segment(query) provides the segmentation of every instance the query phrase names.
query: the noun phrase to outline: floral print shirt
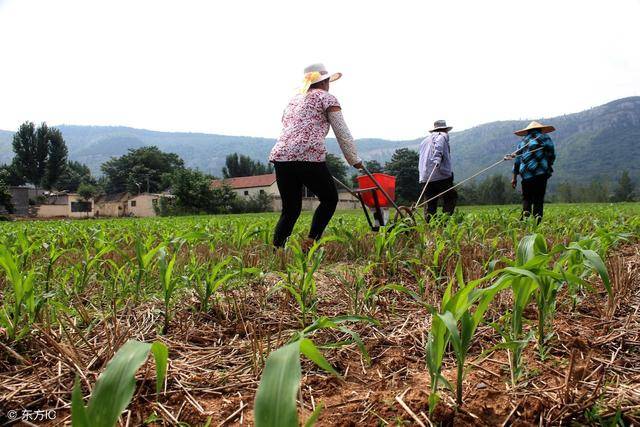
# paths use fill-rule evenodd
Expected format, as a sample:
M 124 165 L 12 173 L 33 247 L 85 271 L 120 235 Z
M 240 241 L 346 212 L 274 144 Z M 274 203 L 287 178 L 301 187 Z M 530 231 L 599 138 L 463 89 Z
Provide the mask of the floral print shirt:
M 285 110 L 282 119 L 283 128 L 280 136 L 271 151 L 269 161 L 273 162 L 296 161 L 324 162 L 326 157 L 325 137 L 327 136 L 330 126 L 327 116 L 327 109 L 332 106 L 341 107 L 335 96 L 326 91 L 319 89 L 313 89 L 305 94 L 298 94 L 292 98 Z

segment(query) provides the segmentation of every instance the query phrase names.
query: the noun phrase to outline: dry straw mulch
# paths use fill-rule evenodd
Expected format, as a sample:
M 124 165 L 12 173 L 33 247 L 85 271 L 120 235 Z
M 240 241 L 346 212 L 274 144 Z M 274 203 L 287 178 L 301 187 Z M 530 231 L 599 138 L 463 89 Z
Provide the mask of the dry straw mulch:
M 431 417 L 428 413 L 429 377 L 423 360 L 430 315 L 405 296 L 389 293 L 381 296 L 374 314 L 382 326 L 356 325 L 373 360 L 369 366 L 353 345 L 325 352 L 330 361 L 344 376 L 342 383 L 305 361 L 299 403 L 303 420 L 320 402 L 325 406 L 318 425 L 341 425 L 350 426 L 395 424 L 401 420 L 412 425 L 448 424 L 459 425 L 557 425 L 572 422 L 590 423 L 589 412 L 612 417 L 619 409 L 628 423 L 640 424 L 640 245 L 630 245 L 618 250 L 607 260 L 618 299 L 613 315 L 607 315 L 606 294 L 588 294 L 573 312 L 567 298 L 560 298 L 549 357 L 542 363 L 532 342 L 525 353 L 527 373 L 514 389 L 511 385 L 506 354 L 500 350 L 480 362 L 476 359 L 482 351 L 498 341 L 496 333 L 488 325 L 480 328 L 468 362 L 473 368 L 465 380 L 465 404 L 456 411 L 451 393 L 442 391 L 442 403 Z M 211 417 L 212 425 L 251 425 L 253 400 L 266 354 L 285 342 L 298 325 L 294 305 L 281 293 L 266 299 L 266 293 L 278 278 L 270 276 L 248 289 L 226 293 L 226 301 L 207 314 L 195 313 L 195 301 L 182 301 L 167 336 L 157 335 L 162 321 L 159 303 L 126 307 L 113 316 L 106 314 L 87 330 L 76 319 L 62 318 L 60 326 L 50 329 L 41 324 L 35 325 L 30 336 L 15 349 L 0 340 L 0 414 L 10 409 L 57 409 L 58 418 L 51 424 L 69 423 L 70 393 L 77 374 L 80 378 L 85 396 L 114 352 L 128 339 L 161 340 L 170 348 L 170 366 L 165 392 L 156 397 L 154 365 L 149 361 L 138 374 L 138 386 L 132 403 L 121 419 L 122 425 L 140 425 L 153 414 L 153 425 L 175 425 L 179 421 L 201 426 Z M 327 316 L 348 312 L 348 298 L 330 274 L 318 276 L 321 299 L 319 313 Z M 341 337 L 332 331 L 323 331 L 313 337 L 319 343 L 334 341 Z M 455 380 L 455 359 L 447 355 L 444 374 L 451 381 Z M 509 304 L 509 297 L 500 297 L 494 307 L 494 315 L 505 311 Z M 535 321 L 535 309 L 526 314 Z

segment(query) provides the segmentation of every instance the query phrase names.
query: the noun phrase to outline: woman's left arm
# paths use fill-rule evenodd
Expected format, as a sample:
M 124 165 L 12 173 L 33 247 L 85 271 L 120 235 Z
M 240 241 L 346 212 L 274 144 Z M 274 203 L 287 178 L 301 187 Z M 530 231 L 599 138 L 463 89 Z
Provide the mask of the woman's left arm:
M 332 106 L 327 109 L 327 114 L 328 120 L 333 130 L 339 145 L 347 162 L 354 167 L 360 169 L 362 166 L 362 162 L 357 153 L 353 138 L 345 121 L 340 107 Z

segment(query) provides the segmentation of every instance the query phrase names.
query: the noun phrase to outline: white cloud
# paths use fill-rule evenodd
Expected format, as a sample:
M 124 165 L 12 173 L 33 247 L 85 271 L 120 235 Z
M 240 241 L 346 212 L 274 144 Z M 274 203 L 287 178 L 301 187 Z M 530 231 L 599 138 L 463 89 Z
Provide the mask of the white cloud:
M 624 96 L 640 95 L 640 56 L 637 51 L 640 29 L 636 22 L 640 12 L 639 0 L 623 0 L 607 5 L 594 1 L 464 1 L 444 2 L 408 1 L 396 2 L 327 0 L 323 2 L 275 1 L 172 1 L 0 0 L 0 129 L 14 129 L 24 120 L 80 124 L 118 124 L 162 130 L 195 131 L 277 137 L 282 109 L 300 81 L 302 67 L 317 60 L 345 74 L 332 88 L 342 103 L 355 137 L 411 138 L 420 136 L 434 119 L 445 118 L 459 129 L 493 120 L 545 116 L 574 112 Z

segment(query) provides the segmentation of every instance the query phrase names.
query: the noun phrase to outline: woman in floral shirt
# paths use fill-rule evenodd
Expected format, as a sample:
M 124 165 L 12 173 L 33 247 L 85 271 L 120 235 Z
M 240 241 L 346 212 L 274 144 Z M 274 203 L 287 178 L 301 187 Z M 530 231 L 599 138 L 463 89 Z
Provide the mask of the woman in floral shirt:
M 329 93 L 329 83 L 341 77 L 341 73 L 329 74 L 322 64 L 314 64 L 305 69 L 304 85 L 300 92 L 291 99 L 282 117 L 282 133 L 270 153 L 269 160 L 274 164 L 276 179 L 282 202 L 282 212 L 275 229 L 274 242 L 275 247 L 282 247 L 291 233 L 301 211 L 304 185 L 319 198 L 320 204 L 314 214 L 306 246 L 319 239 L 334 213 L 338 200 L 338 195 L 332 176 L 327 167 L 325 139 L 331 125 L 347 162 L 358 169 L 362 167 L 361 161 L 357 155 L 353 139 L 343 119 L 340 105 L 336 97 Z

